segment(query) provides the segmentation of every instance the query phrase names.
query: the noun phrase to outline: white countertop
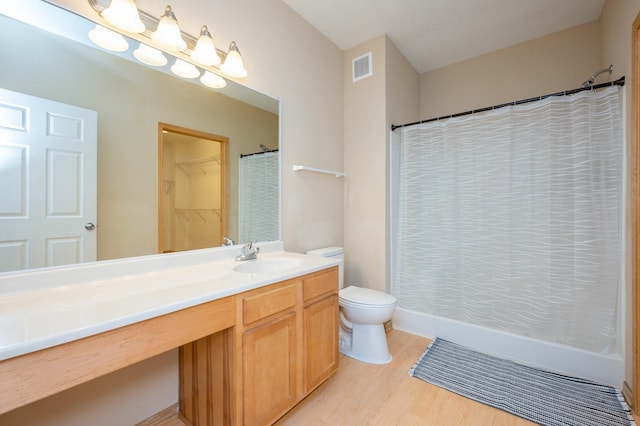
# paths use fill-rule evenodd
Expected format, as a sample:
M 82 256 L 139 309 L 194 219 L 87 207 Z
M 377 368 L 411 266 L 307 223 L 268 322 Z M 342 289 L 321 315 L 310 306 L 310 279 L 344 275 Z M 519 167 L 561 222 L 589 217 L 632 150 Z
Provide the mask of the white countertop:
M 284 252 L 282 242 L 256 243 L 261 250 L 258 259 L 289 258 L 299 260 L 291 267 L 275 272 L 247 273 L 234 271 L 233 268 L 246 262 L 237 262 L 232 258 L 240 252 L 240 246 L 227 247 L 92 263 L 11 273 L 0 273 L 0 361 L 6 359 L 89 336 L 235 294 L 337 265 L 339 261 L 335 259 Z

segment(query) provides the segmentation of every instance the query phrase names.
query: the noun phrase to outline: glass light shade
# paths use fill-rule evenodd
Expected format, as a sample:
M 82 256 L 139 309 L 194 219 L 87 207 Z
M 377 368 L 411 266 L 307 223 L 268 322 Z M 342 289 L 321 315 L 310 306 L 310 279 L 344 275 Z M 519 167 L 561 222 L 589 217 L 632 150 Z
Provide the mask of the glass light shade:
M 162 52 L 154 48 L 147 45 L 141 43 L 138 49 L 136 49 L 133 54 L 139 61 L 148 65 L 155 66 L 162 66 L 166 65 L 168 61 Z
M 101 12 L 102 16 L 111 24 L 118 28 L 131 33 L 141 33 L 146 29 L 143 23 L 140 19 L 138 10 L 134 0 L 112 0 L 110 6 Z
M 198 63 L 205 66 L 210 66 L 219 65 L 221 61 L 217 53 L 213 39 L 206 26 L 202 26 L 200 36 L 197 41 L 195 48 L 191 53 L 191 58 Z
M 165 11 L 158 24 L 156 31 L 151 34 L 152 40 L 159 45 L 159 46 L 171 51 L 181 51 L 186 49 L 186 42 L 183 40 L 176 17 L 173 13 L 170 6 L 166 6 Z
M 186 62 L 180 59 L 176 59 L 175 63 L 171 67 L 171 71 L 175 74 L 181 77 L 191 79 L 200 76 L 200 73 L 196 67 L 192 64 Z
M 129 46 L 126 40 L 122 35 L 99 25 L 95 25 L 97 26 L 89 32 L 88 35 L 91 41 L 103 48 L 111 51 L 120 52 L 126 51 Z
M 238 48 L 235 42 L 231 42 L 225 61 L 220 68 L 222 72 L 231 77 L 240 78 L 246 77 L 247 73 L 246 69 L 244 67 L 242 59 Z
M 205 86 L 212 88 L 222 88 L 226 86 L 226 81 L 221 77 L 215 74 L 208 71 L 205 71 L 200 80 Z

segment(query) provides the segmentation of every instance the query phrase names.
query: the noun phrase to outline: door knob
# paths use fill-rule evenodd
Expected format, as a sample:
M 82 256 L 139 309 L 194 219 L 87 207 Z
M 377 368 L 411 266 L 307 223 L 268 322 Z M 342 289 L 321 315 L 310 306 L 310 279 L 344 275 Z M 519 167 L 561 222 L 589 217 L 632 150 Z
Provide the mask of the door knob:
M 91 231 L 95 229 L 95 224 L 89 222 L 84 225 L 85 229 Z

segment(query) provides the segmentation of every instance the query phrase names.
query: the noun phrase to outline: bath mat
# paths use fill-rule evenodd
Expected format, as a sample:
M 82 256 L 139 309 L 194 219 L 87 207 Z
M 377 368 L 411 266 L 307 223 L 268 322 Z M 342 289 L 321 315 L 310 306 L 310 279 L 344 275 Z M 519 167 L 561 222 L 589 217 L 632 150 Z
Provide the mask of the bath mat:
M 619 390 L 590 381 L 546 371 L 485 354 L 436 337 L 410 371 L 410 375 L 442 388 L 490 406 L 497 408 L 542 425 L 583 426 L 636 425 L 628 407 Z

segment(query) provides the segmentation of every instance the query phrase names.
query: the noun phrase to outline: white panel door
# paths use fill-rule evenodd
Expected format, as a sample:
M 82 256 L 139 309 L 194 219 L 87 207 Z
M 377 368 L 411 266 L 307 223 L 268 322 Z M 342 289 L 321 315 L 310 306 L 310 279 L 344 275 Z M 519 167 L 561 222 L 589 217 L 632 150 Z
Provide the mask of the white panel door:
M 96 260 L 96 241 L 97 127 L 97 112 L 48 100 L 0 89 L 0 272 L 14 270 L 62 265 Z

